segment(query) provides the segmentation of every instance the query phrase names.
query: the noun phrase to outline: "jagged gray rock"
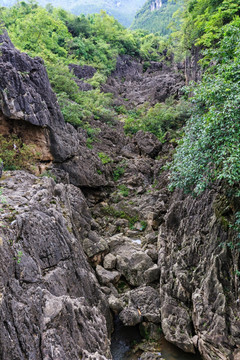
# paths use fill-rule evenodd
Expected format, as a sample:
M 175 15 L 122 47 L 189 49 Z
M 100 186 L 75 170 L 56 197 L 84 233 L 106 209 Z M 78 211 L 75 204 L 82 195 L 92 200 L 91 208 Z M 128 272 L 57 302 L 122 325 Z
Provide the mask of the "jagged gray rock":
M 184 350 L 193 353 L 196 345 L 205 360 L 230 359 L 235 345 L 239 347 L 240 324 L 237 316 L 239 312 L 238 287 L 235 283 L 234 276 L 228 276 L 234 272 L 235 255 L 228 250 L 226 244 L 232 238 L 231 230 L 226 230 L 222 225 L 232 213 L 229 207 L 227 211 L 224 206 L 224 196 L 212 190 L 205 193 L 197 198 L 187 197 L 180 192 L 176 192 L 169 201 L 171 205 L 165 217 L 165 221 L 160 227 L 158 242 L 159 252 L 159 264 L 161 268 L 160 287 L 160 293 L 162 328 L 167 339 Z M 217 210 L 219 206 L 222 211 Z
M 135 106 L 149 102 L 152 106 L 158 102 L 164 102 L 170 95 L 177 97 L 180 95 L 180 90 L 184 84 L 184 77 L 179 73 L 177 68 L 173 65 L 168 67 L 163 63 L 158 63 L 158 65 L 154 62 L 150 62 L 150 67 L 145 73 L 143 70 L 143 64 L 127 55 L 118 56 L 116 70 L 112 73 L 107 82 L 107 83 L 102 86 L 103 92 L 110 92 L 114 94 L 115 102 L 118 105 L 123 104 L 127 106 Z
M 86 260 L 81 244 L 83 235 L 89 231 L 87 206 L 80 190 L 71 185 L 55 184 L 53 180 L 45 177 L 41 179 L 23 172 L 7 173 L 1 184 L 6 202 L 1 213 L 0 242 L 1 265 L 0 272 L 1 289 L 0 298 L 0 358 L 5 360 L 10 359 L 21 360 L 25 358 L 37 360 L 46 359 L 91 359 L 89 353 L 100 359 L 111 358 L 108 339 L 111 329 L 111 318 L 107 304 L 107 300 L 101 291 L 93 271 Z
M 119 315 L 120 320 L 122 321 L 125 326 L 135 326 L 141 322 L 142 321 L 142 317 L 140 311 L 137 309 L 133 307 L 125 307 Z
M 143 285 L 145 281 L 143 273 L 154 265 L 151 258 L 146 254 L 141 249 L 140 245 L 134 243 L 128 238 L 121 235 L 115 235 L 109 239 L 108 245 L 111 253 L 116 256 L 116 267 L 117 271 L 125 277 L 129 283 L 134 286 L 138 286 Z

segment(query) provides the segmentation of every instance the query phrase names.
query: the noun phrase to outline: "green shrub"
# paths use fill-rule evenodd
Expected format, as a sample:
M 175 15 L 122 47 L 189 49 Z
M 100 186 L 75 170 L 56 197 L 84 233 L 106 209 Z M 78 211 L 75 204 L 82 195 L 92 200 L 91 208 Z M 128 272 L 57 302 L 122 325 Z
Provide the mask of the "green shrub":
M 118 186 L 118 188 L 120 195 L 125 196 L 123 197 L 127 197 L 129 194 L 129 189 L 123 184 L 122 184 Z
M 164 140 L 165 133 L 170 130 L 176 130 L 180 128 L 189 117 L 190 113 L 191 107 L 189 102 L 182 99 L 179 101 L 174 100 L 173 98 L 169 98 L 163 103 L 159 103 L 152 107 L 148 109 L 148 103 L 134 111 L 129 111 L 128 116 L 125 120 L 124 130 L 128 134 L 134 134 L 140 130 L 147 131 L 152 133 L 157 136 L 158 139 L 163 142 Z
M 125 170 L 125 167 L 123 166 L 118 165 L 115 169 L 113 173 L 113 177 L 114 181 L 118 181 L 120 177 L 124 174 Z
M 240 148 L 239 144 L 240 134 L 240 114 L 239 99 L 240 77 L 240 34 L 239 30 L 240 26 L 240 20 L 238 17 L 234 25 L 227 25 L 222 28 L 223 38 L 215 48 L 209 50 L 206 54 L 207 58 L 211 59 L 214 65 L 208 68 L 203 76 L 202 82 L 198 85 L 189 88 L 189 91 L 194 92 L 192 100 L 194 107 L 194 112 L 185 129 L 185 135 L 180 142 L 171 167 L 171 188 L 178 187 L 183 188 L 187 191 L 191 191 L 198 194 L 216 180 L 223 180 L 231 186 L 239 183 L 240 175 Z
M 109 163 L 112 162 L 112 159 L 106 154 L 102 152 L 99 152 L 98 155 L 101 160 L 102 164 L 104 165 Z

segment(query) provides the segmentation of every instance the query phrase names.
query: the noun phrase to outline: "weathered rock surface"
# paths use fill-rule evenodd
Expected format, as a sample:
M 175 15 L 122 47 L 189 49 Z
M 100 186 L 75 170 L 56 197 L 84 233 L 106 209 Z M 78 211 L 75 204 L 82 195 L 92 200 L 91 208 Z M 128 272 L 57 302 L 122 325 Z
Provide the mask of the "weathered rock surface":
M 69 69 L 72 70 L 75 76 L 80 79 L 88 79 L 93 77 L 96 72 L 96 70 L 94 67 L 85 65 L 82 66 L 74 64 L 69 64 Z
M 150 66 L 144 73 L 143 69 L 143 65 L 129 56 L 123 55 L 118 58 L 117 61 L 116 69 L 109 78 L 106 84 L 102 86 L 103 92 L 110 92 L 114 94 L 116 104 L 123 104 L 127 106 L 136 106 L 148 102 L 153 105 L 159 102 L 164 102 L 170 95 L 177 96 L 180 94 L 180 90 L 184 84 L 184 77 L 179 74 L 176 69 L 168 67 L 163 63 L 150 62 Z
M 185 351 L 194 353 L 197 347 L 205 360 L 238 360 L 240 347 L 239 294 L 239 252 L 232 247 L 233 233 L 226 225 L 231 215 L 231 206 L 224 207 L 222 198 L 217 191 L 209 191 L 198 198 L 187 197 L 178 191 L 171 195 L 167 190 L 168 176 L 162 170 L 166 155 L 174 149 L 172 144 L 162 144 L 152 135 L 139 132 L 131 139 L 125 138 L 121 123 L 110 127 L 102 121 L 89 120 L 92 126 L 99 128 L 98 141 L 92 150 L 86 147 L 86 131 L 65 124 L 54 94 L 51 89 L 42 60 L 38 58 L 33 59 L 15 49 L 5 33 L 0 38 L 1 47 L 0 66 L 0 133 L 6 135 L 10 133 L 17 134 L 27 143 L 34 143 L 41 154 L 40 161 L 53 163 L 53 172 L 59 184 L 48 178 L 40 179 L 23 172 L 3 175 L 1 183 L 6 204 L 2 205 L 0 228 L 0 254 L 2 262 L 0 270 L 0 356 L 3 360 L 42 359 L 110 359 L 109 338 L 111 327 L 110 309 L 128 326 L 139 324 L 150 331 L 155 339 L 160 324 L 167 339 Z M 152 62 L 145 73 L 142 64 L 128 57 L 120 57 L 116 69 L 102 90 L 116 94 L 116 104 L 139 105 L 146 101 L 154 104 L 172 95 L 178 97 L 184 78 L 163 64 Z M 80 87 L 83 78 L 90 78 L 94 73 L 93 69 L 72 67 Z M 190 62 L 188 76 L 197 77 L 197 62 Z M 160 355 L 146 349 L 142 358 L 158 359 Z M 109 164 L 103 164 L 98 153 L 103 152 L 110 157 Z M 116 184 L 112 182 L 114 172 L 121 169 Z M 96 269 L 101 287 L 87 259 Z
M 120 274 L 124 276 L 129 283 L 133 286 L 139 286 L 144 284 L 145 280 L 143 275 L 145 271 L 153 267 L 154 265 L 151 258 L 143 251 L 142 251 L 140 246 L 132 241 L 128 238 L 121 235 L 116 235 L 110 238 L 108 243 L 110 252 L 116 256 L 116 268 Z
M 120 320 L 122 321 L 125 326 L 135 326 L 141 322 L 142 321 L 142 317 L 140 311 L 137 309 L 133 307 L 125 307 L 119 315 Z
M 90 66 L 85 65 L 83 66 L 78 65 L 74 64 L 69 64 L 69 69 L 72 70 L 74 75 L 75 75 L 74 80 L 78 86 L 81 91 L 89 91 L 93 89 L 93 87 L 89 84 L 88 83 L 83 81 L 84 80 L 92 78 L 96 72 L 96 69 Z
M 103 268 L 102 266 L 98 265 L 97 265 L 96 269 L 96 273 L 99 280 L 101 284 L 105 285 L 109 285 L 111 283 L 117 283 L 121 276 L 121 275 L 119 272 L 115 271 L 110 271 Z
M 239 347 L 240 324 L 238 316 L 239 310 L 239 285 L 233 271 L 236 265 L 236 255 L 228 249 L 226 244 L 231 238 L 231 232 L 224 230 L 221 224 L 221 216 L 216 217 L 216 210 L 219 198 L 216 202 L 217 194 L 213 191 L 209 191 L 196 199 L 190 197 L 185 197 L 180 193 L 176 193 L 170 201 L 171 205 L 165 217 L 165 221 L 160 227 L 158 243 L 159 249 L 159 265 L 161 269 L 160 287 L 161 314 L 163 331 L 167 339 L 186 351 L 193 352 L 196 345 L 206 360 L 230 359 L 235 346 Z M 231 209 L 227 211 L 231 216 Z M 226 210 L 224 216 L 228 216 Z
M 1 289 L 0 298 L 0 358 L 5 360 L 10 359 L 21 360 L 25 358 L 37 360 L 42 359 L 100 359 L 111 358 L 108 338 L 111 327 L 111 319 L 106 299 L 101 291 L 93 271 L 86 260 L 81 244 L 84 236 L 89 232 L 88 213 L 85 201 L 80 190 L 71 185 L 55 184 L 53 180 L 45 177 L 41 179 L 24 172 L 5 173 L 5 179 L 1 180 L 5 202 L 1 213 L 0 244 L 1 267 L 0 272 Z
M 86 138 L 72 126 L 65 123 L 58 104 L 56 96 L 52 90 L 50 85 L 45 67 L 42 59 L 38 58 L 31 59 L 27 54 L 22 53 L 15 49 L 7 34 L 4 33 L 0 35 L 1 52 L 0 61 L 0 75 L 1 79 L 0 88 L 0 130 L 3 135 L 14 134 L 22 138 L 23 142 L 27 144 L 34 144 L 39 152 L 41 161 L 50 162 L 54 162 L 56 167 L 69 173 L 69 178 L 71 183 L 78 186 L 86 186 L 101 187 L 109 184 L 110 168 L 103 165 L 96 151 L 92 151 L 86 147 Z M 118 130 L 113 137 L 115 143 L 116 141 Z M 109 129 L 108 133 L 114 132 Z M 107 131 L 105 126 L 105 137 Z
M 146 155 L 152 157 L 152 158 L 156 157 L 161 149 L 162 145 L 159 141 L 156 136 L 150 133 L 147 133 L 142 131 L 138 131 L 134 138 L 134 142 L 135 142 L 139 150 L 140 154 Z

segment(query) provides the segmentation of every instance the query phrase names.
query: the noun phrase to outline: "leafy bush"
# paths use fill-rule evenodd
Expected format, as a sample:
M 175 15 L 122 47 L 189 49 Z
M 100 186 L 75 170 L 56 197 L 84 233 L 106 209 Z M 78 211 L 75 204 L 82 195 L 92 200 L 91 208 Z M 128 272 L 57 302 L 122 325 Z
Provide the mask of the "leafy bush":
M 99 152 L 98 155 L 101 160 L 102 164 L 105 165 L 113 161 L 112 160 L 107 154 L 106 154 L 102 152 Z
M 190 113 L 191 107 L 189 102 L 184 100 L 177 101 L 170 97 L 165 103 L 157 103 L 153 108 L 148 109 L 147 104 L 144 106 L 134 111 L 129 111 L 128 116 L 125 120 L 124 130 L 128 134 L 134 134 L 138 131 L 141 130 L 150 132 L 156 135 L 160 141 L 164 142 L 164 137 L 166 132 L 170 130 L 176 130 L 182 126 L 189 117 Z
M 120 177 L 124 174 L 125 170 L 125 166 L 122 166 L 118 165 L 115 169 L 113 173 L 113 177 L 114 181 L 118 181 Z
M 194 106 L 193 115 L 187 124 L 185 131 L 185 135 L 181 141 L 178 148 L 171 167 L 172 173 L 171 177 L 172 187 L 180 187 L 198 194 L 213 182 L 217 180 L 224 180 L 231 186 L 239 182 L 240 176 L 240 148 L 239 144 L 240 134 L 240 99 L 239 95 L 240 81 L 240 34 L 239 30 L 240 26 L 240 19 L 237 17 L 234 24 L 224 26 L 222 29 L 221 39 L 217 47 L 209 50 L 206 54 L 207 59 L 211 59 L 213 65 L 205 73 L 201 83 L 189 89 L 195 93 L 192 99 Z
M 118 186 L 118 188 L 120 195 L 124 196 L 122 197 L 127 197 L 129 194 L 129 188 L 127 188 L 127 186 L 123 184 L 122 184 Z

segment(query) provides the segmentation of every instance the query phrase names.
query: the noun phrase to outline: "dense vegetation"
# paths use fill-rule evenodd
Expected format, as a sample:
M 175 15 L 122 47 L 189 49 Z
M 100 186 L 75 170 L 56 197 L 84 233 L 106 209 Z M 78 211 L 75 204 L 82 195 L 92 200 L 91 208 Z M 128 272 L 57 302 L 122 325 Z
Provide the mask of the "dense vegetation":
M 12 40 L 17 47 L 33 56 L 38 55 L 44 59 L 51 83 L 57 95 L 65 120 L 70 122 L 75 126 L 82 126 L 87 130 L 89 137 L 88 145 L 100 129 L 92 129 L 88 123 L 92 118 L 111 123 L 120 114 L 125 120 L 125 129 L 128 134 L 132 134 L 139 130 L 151 131 L 163 141 L 166 131 L 175 131 L 183 124 L 192 108 L 192 115 L 184 129 L 184 134 L 179 143 L 171 167 L 171 188 L 179 187 L 197 194 L 216 180 L 223 180 L 232 186 L 239 182 L 240 174 L 240 151 L 239 147 L 240 131 L 240 99 L 239 95 L 240 77 L 240 40 L 239 36 L 240 22 L 240 0 L 184 0 L 184 6 L 173 16 L 177 25 L 181 21 L 181 29 L 175 27 L 175 31 L 168 40 L 168 44 L 176 54 L 189 55 L 194 46 L 201 47 L 203 57 L 201 63 L 204 71 L 201 83 L 191 85 L 185 92 L 191 94 L 191 105 L 184 100 L 177 102 L 171 98 L 164 104 L 158 104 L 151 109 L 147 103 L 138 109 L 114 108 L 110 94 L 101 93 L 100 86 L 115 67 L 118 54 L 126 54 L 140 58 L 143 63 L 152 60 L 159 61 L 166 44 L 161 37 L 141 31 L 131 31 L 126 29 L 112 17 L 103 12 L 95 15 L 75 16 L 63 10 L 54 8 L 50 5 L 45 9 L 32 2 L 21 2 L 11 8 L 2 8 L 1 14 Z M 68 67 L 69 63 L 92 65 L 98 70 L 90 81 L 94 89 L 87 92 L 80 91 Z
M 240 101 L 239 93 L 240 77 L 240 41 L 239 32 L 240 26 L 239 11 L 239 0 L 199 0 L 195 1 L 185 1 L 185 10 L 183 14 L 183 23 L 182 32 L 178 34 L 183 48 L 188 49 L 195 45 L 200 45 L 205 48 L 202 64 L 205 70 L 201 83 L 193 86 L 187 90 L 192 92 L 193 114 L 185 129 L 185 135 L 180 141 L 172 166 L 172 186 L 180 187 L 198 194 L 213 182 L 219 179 L 224 180 L 231 186 L 239 182 L 240 176 L 240 113 L 239 109 Z
M 171 96 L 163 103 L 158 103 L 154 106 L 149 108 L 148 103 L 136 109 L 133 109 L 127 112 L 127 116 L 125 119 L 125 125 L 124 127 L 127 134 L 134 134 L 138 131 L 141 130 L 150 132 L 157 136 L 158 139 L 162 142 L 164 142 L 166 133 L 168 132 L 174 137 L 177 130 L 179 130 L 184 124 L 187 118 L 190 117 L 190 107 L 188 102 L 183 99 L 179 101 L 175 100 Z
M 170 25 L 172 21 L 173 14 L 180 8 L 181 2 L 176 3 L 174 2 L 163 2 L 163 6 L 157 10 L 151 11 L 151 6 L 152 0 L 148 0 L 144 5 L 141 10 L 138 11 L 136 15 L 133 23 L 131 26 L 132 29 L 143 29 L 153 33 L 157 33 L 162 36 L 169 35 L 172 31 Z
M 76 126 L 84 126 L 91 137 L 93 133 L 87 123 L 92 119 L 99 119 L 103 121 L 111 121 L 118 115 L 112 106 L 111 94 L 101 93 L 99 89 L 101 84 L 106 81 L 106 77 L 115 69 L 116 59 L 119 54 L 127 54 L 133 56 L 140 57 L 142 61 L 157 60 L 161 57 L 159 55 L 161 40 L 158 36 L 148 35 L 140 31 L 134 32 L 126 29 L 115 20 L 104 12 L 86 17 L 82 15 L 77 17 L 61 9 L 56 9 L 49 5 L 45 10 L 34 2 L 21 2 L 11 8 L 1 8 L 1 15 L 10 36 L 16 47 L 32 56 L 41 56 L 44 60 L 47 68 L 50 81 L 57 95 L 65 120 Z M 80 91 L 68 67 L 69 63 L 93 65 L 97 71 L 89 83 L 93 86 L 93 90 L 86 92 Z

